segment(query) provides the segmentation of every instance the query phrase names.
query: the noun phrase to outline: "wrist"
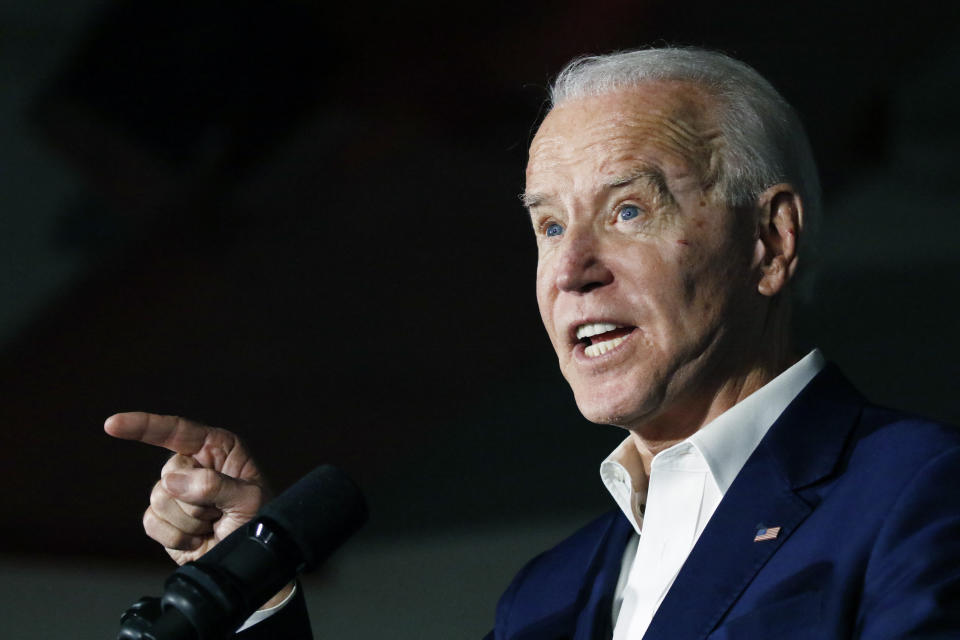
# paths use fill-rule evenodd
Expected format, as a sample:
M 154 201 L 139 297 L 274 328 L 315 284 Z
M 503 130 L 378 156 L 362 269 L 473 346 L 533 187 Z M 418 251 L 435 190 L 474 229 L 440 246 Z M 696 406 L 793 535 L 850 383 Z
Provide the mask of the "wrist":
M 263 604 L 259 609 L 259 611 L 267 610 L 284 604 L 294 593 L 296 582 L 290 582 L 280 591 Z

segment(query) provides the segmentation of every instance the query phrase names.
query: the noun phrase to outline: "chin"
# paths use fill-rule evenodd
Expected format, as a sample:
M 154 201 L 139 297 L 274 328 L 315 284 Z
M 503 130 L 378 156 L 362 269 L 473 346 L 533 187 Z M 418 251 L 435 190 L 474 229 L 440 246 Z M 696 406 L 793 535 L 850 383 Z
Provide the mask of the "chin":
M 586 419 L 597 424 L 607 424 L 627 428 L 640 422 L 651 413 L 650 402 L 645 400 L 644 394 L 635 390 L 616 394 L 598 393 L 596 389 L 586 390 L 580 390 L 574 389 L 575 400 L 579 410 Z

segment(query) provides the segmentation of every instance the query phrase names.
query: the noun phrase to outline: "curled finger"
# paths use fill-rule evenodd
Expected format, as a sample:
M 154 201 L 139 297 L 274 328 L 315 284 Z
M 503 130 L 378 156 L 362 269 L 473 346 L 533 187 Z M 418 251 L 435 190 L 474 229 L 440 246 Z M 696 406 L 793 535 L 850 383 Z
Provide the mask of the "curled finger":
M 210 522 L 214 522 L 220 518 L 224 513 L 216 507 L 192 504 L 188 502 L 177 499 L 175 499 L 178 505 L 185 514 L 192 518 L 199 520 Z
M 200 536 L 212 533 L 212 520 L 197 518 L 184 510 L 180 503 L 163 488 L 162 482 L 157 482 L 150 494 L 150 508 L 155 516 L 188 535 Z M 200 512 L 204 513 L 210 508 L 200 506 L 195 509 Z
M 152 507 L 148 507 L 143 516 L 143 523 L 144 529 L 148 536 L 166 548 L 183 551 L 192 551 L 201 547 L 205 540 L 203 537 L 192 535 L 177 528 L 157 515 Z
M 183 454 L 174 453 L 170 455 L 160 472 L 161 478 L 167 474 L 173 472 L 180 470 L 199 468 L 201 465 L 191 457 Z
M 238 479 L 204 468 L 178 470 L 167 474 L 162 478 L 162 486 L 169 494 L 183 502 L 200 506 L 212 507 L 231 514 L 235 518 L 248 519 L 254 516 L 265 500 L 264 488 L 256 484 Z

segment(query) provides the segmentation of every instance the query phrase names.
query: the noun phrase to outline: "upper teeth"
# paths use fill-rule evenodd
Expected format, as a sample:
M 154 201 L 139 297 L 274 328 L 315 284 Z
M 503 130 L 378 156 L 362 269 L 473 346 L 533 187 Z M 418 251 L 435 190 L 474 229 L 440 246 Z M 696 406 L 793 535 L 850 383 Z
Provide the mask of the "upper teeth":
M 579 326 L 576 332 L 577 340 L 608 332 L 623 326 L 610 323 L 590 323 Z

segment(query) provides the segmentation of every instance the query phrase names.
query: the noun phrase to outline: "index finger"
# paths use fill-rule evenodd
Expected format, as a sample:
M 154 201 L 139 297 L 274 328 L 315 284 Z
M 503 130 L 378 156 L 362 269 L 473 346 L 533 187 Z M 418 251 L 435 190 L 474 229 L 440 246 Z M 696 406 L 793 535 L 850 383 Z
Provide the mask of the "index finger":
M 137 441 L 165 448 L 176 453 L 191 456 L 200 451 L 213 431 L 211 427 L 176 416 L 162 415 L 143 412 L 126 412 L 110 416 L 104 423 L 104 430 L 110 435 L 118 438 Z

